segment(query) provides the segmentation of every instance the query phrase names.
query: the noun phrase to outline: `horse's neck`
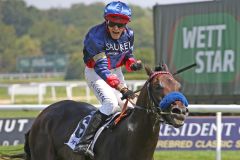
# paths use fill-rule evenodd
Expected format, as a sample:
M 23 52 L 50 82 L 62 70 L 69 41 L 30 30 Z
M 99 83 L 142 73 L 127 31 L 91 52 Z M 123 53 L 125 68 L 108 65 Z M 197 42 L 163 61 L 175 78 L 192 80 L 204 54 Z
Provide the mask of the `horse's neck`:
M 138 97 L 136 104 L 137 106 L 141 106 L 143 108 L 148 108 L 151 104 L 148 93 L 146 84 L 145 84 Z
M 141 132 L 140 130 L 144 129 L 144 131 L 143 132 L 147 134 L 158 135 L 159 126 L 159 122 L 157 118 L 157 114 L 152 112 L 150 108 L 153 106 L 152 102 L 149 97 L 146 85 L 145 85 L 139 95 L 136 104 L 139 107 L 137 108 L 136 108 L 132 116 L 132 120 L 131 121 L 137 125 L 134 125 L 140 127 L 135 129 L 137 130 L 137 129 Z
M 140 158 L 137 159 L 143 160 L 152 158 L 152 156 L 157 144 L 160 127 L 159 121 L 156 121 L 156 117 L 151 113 L 147 113 L 146 111 L 138 109 L 136 109 L 129 119 L 128 123 L 127 132 L 132 134 L 128 134 L 128 139 L 132 140 L 126 143 L 130 143 L 129 144 L 128 146 L 133 146 L 129 148 L 128 148 L 128 152 L 138 152 L 138 155 L 135 156 Z
M 126 156 L 121 156 L 126 159 L 130 159 L 139 160 L 151 160 L 157 143 L 159 131 L 159 121 L 156 121 L 156 116 L 152 113 L 148 112 L 147 107 L 149 107 L 149 100 L 146 88 L 141 91 L 136 104 L 140 107 L 136 107 L 132 112 L 130 116 L 120 123 L 118 128 L 116 128 L 116 131 L 112 138 L 107 138 L 103 142 L 103 146 L 104 146 L 104 142 L 108 146 L 113 146 L 116 150 L 125 155 Z M 101 151 L 104 151 L 104 147 L 101 148 Z M 110 135 L 111 136 L 112 132 Z
M 133 153 L 135 156 L 135 158 L 140 160 L 144 160 L 148 159 L 148 160 L 152 159 L 153 154 L 156 146 L 157 144 L 160 126 L 159 124 L 160 122 L 156 120 L 156 118 L 154 114 L 149 112 L 149 114 L 146 110 L 138 109 L 134 109 L 133 113 L 132 113 L 127 122 L 127 130 L 129 142 L 128 140 L 125 145 L 130 146 L 126 149 L 128 153 Z M 135 154 L 137 151 L 137 155 Z

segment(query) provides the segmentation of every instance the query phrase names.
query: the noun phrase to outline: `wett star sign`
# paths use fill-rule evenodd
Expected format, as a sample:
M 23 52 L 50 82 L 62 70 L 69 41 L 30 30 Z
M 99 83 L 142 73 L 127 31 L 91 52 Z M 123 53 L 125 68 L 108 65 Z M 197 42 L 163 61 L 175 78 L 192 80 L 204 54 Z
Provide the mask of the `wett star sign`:
M 238 56 L 239 48 L 234 41 L 240 38 L 238 34 L 234 34 L 240 32 L 240 24 L 230 14 L 222 13 L 215 13 L 213 14 L 203 14 L 188 16 L 184 17 L 181 21 L 177 27 L 175 34 L 173 43 L 175 43 L 172 55 L 174 55 L 173 61 L 180 66 L 185 64 L 187 62 L 185 60 L 191 61 L 195 61 L 197 63 L 197 67 L 191 71 L 194 73 L 185 73 L 183 77 L 185 81 L 187 81 L 190 83 L 195 83 L 197 78 L 199 83 L 204 83 L 208 82 L 212 83 L 217 82 L 223 83 L 224 82 L 230 82 L 235 79 L 236 71 L 237 64 L 236 64 Z M 190 78 L 192 74 L 196 74 L 194 78 Z M 184 59 L 184 61 L 179 61 L 179 58 Z M 228 19 L 227 21 L 224 19 Z
M 227 29 L 227 28 L 226 24 L 221 24 L 217 25 L 197 26 L 190 27 L 192 28 L 184 27 L 183 28 L 183 48 L 186 49 L 191 49 L 195 48 L 202 49 L 204 50 L 200 50 L 195 53 L 195 59 L 198 66 L 195 71 L 197 74 L 203 73 L 230 72 L 234 72 L 235 70 L 235 51 L 232 49 L 227 49 L 223 50 L 221 49 L 224 44 L 223 43 L 223 36 L 225 31 L 226 33 Z M 207 48 L 208 50 L 205 49 Z
M 154 25 L 155 41 L 156 63 L 164 61 L 169 65 L 169 69 L 173 71 L 189 64 L 196 63 L 196 67 L 180 74 L 178 76 L 183 86 L 183 91 L 187 96 L 190 103 L 212 103 L 216 104 L 240 103 L 239 94 L 240 96 L 240 44 L 240 27 L 238 7 L 240 5 L 240 1 L 236 0 L 227 1 L 227 0 L 222 1 L 206 2 L 201 2 L 188 4 L 174 5 L 158 5 L 154 7 Z

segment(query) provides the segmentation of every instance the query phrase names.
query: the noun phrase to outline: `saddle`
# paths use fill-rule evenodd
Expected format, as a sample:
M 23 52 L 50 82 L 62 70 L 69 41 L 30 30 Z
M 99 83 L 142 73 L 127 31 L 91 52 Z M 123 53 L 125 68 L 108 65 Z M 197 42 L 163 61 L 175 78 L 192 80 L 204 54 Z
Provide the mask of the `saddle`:
M 105 128 L 106 129 L 114 129 L 119 123 L 121 121 L 126 117 L 129 116 L 133 109 L 132 108 L 128 108 L 124 113 L 118 112 L 109 116 L 103 124 L 98 130 L 95 135 L 90 145 L 91 149 L 93 150 L 95 144 L 99 136 Z M 95 112 L 91 112 L 91 113 L 82 119 L 78 124 L 76 128 L 70 137 L 67 143 L 64 144 L 68 145 L 73 151 L 75 147 L 80 140 L 84 132 L 88 125 L 91 118 L 94 113 Z

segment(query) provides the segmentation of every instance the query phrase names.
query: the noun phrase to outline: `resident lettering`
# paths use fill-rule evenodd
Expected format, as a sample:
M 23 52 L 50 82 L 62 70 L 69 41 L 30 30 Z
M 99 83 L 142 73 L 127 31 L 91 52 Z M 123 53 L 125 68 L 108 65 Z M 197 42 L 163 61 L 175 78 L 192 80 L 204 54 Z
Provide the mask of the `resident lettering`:
M 216 132 L 216 128 L 217 130 L 216 124 L 212 123 L 200 123 L 202 124 L 194 123 L 187 123 L 182 126 L 184 127 L 178 128 L 173 128 L 172 126 L 166 125 L 161 125 L 160 128 L 159 136 L 184 136 L 182 137 L 188 136 L 192 137 L 197 136 L 204 136 L 202 137 L 213 136 Z M 226 136 L 231 136 L 232 133 L 233 135 L 232 131 L 236 125 L 235 123 L 223 123 L 222 126 L 223 134 Z M 234 134 L 236 134 L 235 132 Z

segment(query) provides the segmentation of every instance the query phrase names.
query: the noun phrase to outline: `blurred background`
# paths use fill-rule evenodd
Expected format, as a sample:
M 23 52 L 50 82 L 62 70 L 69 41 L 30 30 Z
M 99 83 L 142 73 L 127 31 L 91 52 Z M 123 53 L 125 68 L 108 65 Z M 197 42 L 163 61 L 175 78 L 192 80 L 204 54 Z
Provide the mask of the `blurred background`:
M 236 0 L 141 0 L 122 0 L 131 6 L 133 14 L 129 27 L 133 29 L 135 33 L 134 55 L 137 59 L 141 59 L 144 64 L 154 67 L 162 63 L 166 63 L 172 73 L 195 62 L 197 66 L 175 76 L 183 85 L 183 92 L 187 97 L 190 103 L 191 118 L 187 122 L 186 126 L 179 131 L 171 130 L 167 126 L 161 127 L 160 138 L 155 156 L 156 160 L 174 159 L 183 160 L 187 159 L 198 160 L 204 158 L 208 160 L 216 159 L 233 160 L 239 160 L 240 138 L 239 108 L 240 98 L 240 49 L 239 45 L 240 33 L 240 1 Z M 94 95 L 88 88 L 84 79 L 84 64 L 82 59 L 83 39 L 85 35 L 91 27 L 104 21 L 103 14 L 103 9 L 110 0 L 90 0 L 86 1 L 80 0 L 0 0 L 0 134 L 0 145 L 9 147 L 0 148 L 0 153 L 7 153 L 14 146 L 21 151 L 24 140 L 23 134 L 30 128 L 35 116 L 49 104 L 66 99 L 71 99 L 79 101 L 85 101 L 97 105 L 98 103 Z M 130 74 L 124 69 L 128 86 L 134 90 L 142 86 L 147 78 L 145 71 Z M 222 113 L 217 115 L 222 120 L 220 125 L 223 132 L 221 139 L 217 138 L 217 130 L 216 113 Z M 222 139 L 221 146 L 217 146 L 217 141 Z
M 71 1 L 75 3 L 63 1 L 38 1 L 9 0 L 0 2 L 0 27 L 2 31 L 0 41 L 0 82 L 2 82 L 0 85 L 0 103 L 13 103 L 8 97 L 18 92 L 13 90 L 14 86 L 9 88 L 7 84 L 20 83 L 31 83 L 34 90 L 33 83 L 57 81 L 84 81 L 84 66 L 82 58 L 83 38 L 91 26 L 98 24 L 104 21 L 103 14 L 103 9 L 107 2 L 98 1 L 88 4 L 82 1 Z M 136 58 L 140 59 L 147 64 L 154 65 L 154 52 L 153 35 L 152 8 L 148 7 L 143 8 L 132 4 L 133 14 L 132 22 L 128 25 L 135 30 L 135 54 Z M 62 89 L 64 93 L 67 84 L 59 83 L 57 85 L 58 98 L 62 96 Z M 133 75 L 130 79 L 144 79 L 146 74 L 142 73 Z M 32 100 L 36 100 L 34 95 L 33 99 L 25 99 L 24 102 L 33 103 Z M 22 96 L 20 102 L 18 97 L 14 103 L 23 103 L 23 98 Z M 26 84 L 23 89 L 26 95 L 27 88 Z M 45 103 L 49 103 L 49 99 L 45 98 Z M 52 86 L 45 83 L 45 86 Z M 21 88 L 19 85 L 15 87 Z M 8 94 L 5 94 L 7 89 Z

